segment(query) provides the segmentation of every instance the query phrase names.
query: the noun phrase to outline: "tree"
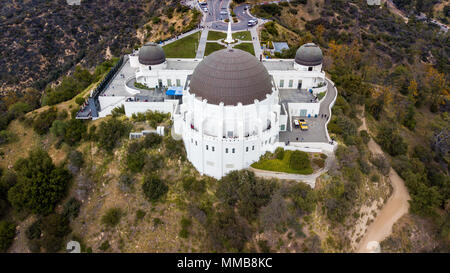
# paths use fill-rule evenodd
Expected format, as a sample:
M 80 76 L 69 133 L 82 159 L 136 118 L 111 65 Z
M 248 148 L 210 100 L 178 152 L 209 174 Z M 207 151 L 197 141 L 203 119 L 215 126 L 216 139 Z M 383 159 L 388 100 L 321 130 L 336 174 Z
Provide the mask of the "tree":
M 84 121 L 77 119 L 70 119 L 66 124 L 64 137 L 64 141 L 69 145 L 73 145 L 80 141 L 85 135 L 87 130 L 87 127 Z
M 100 147 L 108 152 L 112 152 L 115 147 L 119 144 L 122 138 L 129 134 L 131 128 L 131 124 L 119 120 L 115 118 L 112 118 L 107 121 L 103 121 L 100 125 L 96 134 L 97 139 Z
M 61 167 L 56 167 L 53 163 L 49 155 L 41 149 L 37 149 L 30 152 L 28 158 L 21 158 L 15 163 L 14 168 L 17 174 L 17 183 L 8 190 L 8 201 L 17 209 L 24 209 L 33 213 L 46 214 L 52 212 L 56 204 L 64 197 L 67 185 L 71 177 L 68 171 Z
M 0 252 L 6 252 L 12 243 L 15 236 L 16 225 L 13 223 L 5 221 L 0 221 Z
M 393 156 L 402 155 L 406 153 L 407 151 L 407 144 L 401 136 L 397 133 L 395 128 L 387 124 L 382 124 L 382 125 L 377 136 L 377 141 L 382 147 L 384 149 L 391 155 Z
M 267 204 L 271 199 L 272 194 L 275 188 L 275 184 L 273 181 L 256 178 L 253 172 L 246 170 L 241 171 L 233 171 L 229 173 L 220 180 L 216 193 L 217 197 L 224 203 L 235 208 L 236 205 L 240 215 L 250 220 L 255 218 L 259 209 Z
M 40 113 L 33 121 L 33 128 L 39 135 L 43 135 L 47 133 L 52 125 L 53 121 L 56 120 L 57 116 L 57 109 L 55 108 L 49 108 L 49 109 Z
M 16 236 L 16 225 L 13 223 L 4 221 L 0 221 L 0 252 L 6 252 L 11 245 L 14 239 L 14 236 Z
M 160 179 L 156 176 L 152 175 L 146 175 L 143 180 L 142 189 L 143 189 L 144 195 L 149 201 L 154 202 L 155 202 L 161 199 L 168 191 L 168 186 Z

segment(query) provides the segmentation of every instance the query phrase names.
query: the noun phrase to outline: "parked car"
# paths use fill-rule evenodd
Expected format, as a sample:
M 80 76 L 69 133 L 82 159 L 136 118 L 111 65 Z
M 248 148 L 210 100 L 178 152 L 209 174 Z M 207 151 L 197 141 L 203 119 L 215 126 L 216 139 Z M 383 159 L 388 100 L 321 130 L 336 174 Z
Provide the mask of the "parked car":
M 294 120 L 294 126 L 295 128 L 299 128 L 300 126 L 300 124 L 298 120 Z
M 303 119 L 299 119 L 298 122 L 300 125 L 301 130 L 308 130 L 308 126 L 306 121 Z

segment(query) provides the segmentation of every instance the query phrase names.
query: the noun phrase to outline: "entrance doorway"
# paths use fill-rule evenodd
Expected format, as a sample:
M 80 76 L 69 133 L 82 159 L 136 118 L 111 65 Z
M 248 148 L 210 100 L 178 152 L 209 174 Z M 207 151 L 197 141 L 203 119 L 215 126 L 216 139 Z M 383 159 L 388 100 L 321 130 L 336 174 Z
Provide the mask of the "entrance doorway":
M 301 90 L 302 84 L 302 80 L 298 80 L 298 88 L 297 86 L 298 90 Z

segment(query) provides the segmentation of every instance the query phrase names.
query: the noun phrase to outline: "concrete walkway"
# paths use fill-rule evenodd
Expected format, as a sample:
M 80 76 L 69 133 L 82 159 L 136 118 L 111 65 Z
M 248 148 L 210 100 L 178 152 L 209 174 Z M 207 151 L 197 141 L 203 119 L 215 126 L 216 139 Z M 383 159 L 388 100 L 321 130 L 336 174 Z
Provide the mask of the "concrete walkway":
M 204 57 L 207 40 L 208 34 L 209 31 L 207 29 L 203 29 L 201 35 L 199 42 L 199 43 L 197 51 L 196 56 L 197 59 L 202 58 Z
M 259 39 L 257 28 L 256 26 L 250 29 L 250 32 L 252 37 L 252 41 L 255 53 L 255 55 L 259 60 L 260 58 L 260 57 L 263 53 Z
M 268 178 L 274 178 L 288 180 L 292 180 L 305 183 L 309 185 L 313 188 L 315 187 L 316 179 L 323 174 L 327 172 L 334 162 L 335 161 L 335 157 L 334 153 L 326 153 L 327 157 L 324 168 L 315 173 L 309 175 L 293 174 L 289 173 L 277 172 L 262 170 L 249 167 L 249 170 L 253 171 L 257 177 Z

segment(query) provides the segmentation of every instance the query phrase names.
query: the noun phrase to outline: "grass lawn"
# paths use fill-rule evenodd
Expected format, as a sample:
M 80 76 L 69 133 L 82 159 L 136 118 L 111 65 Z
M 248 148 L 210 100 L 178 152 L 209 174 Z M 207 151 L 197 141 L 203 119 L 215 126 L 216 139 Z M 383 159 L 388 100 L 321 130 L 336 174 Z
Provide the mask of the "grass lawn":
M 170 44 L 163 46 L 164 51 L 167 58 L 195 58 L 201 32 L 197 32 L 176 41 Z
M 289 166 L 290 159 L 291 157 L 292 151 L 286 150 L 284 152 L 284 156 L 282 160 L 276 159 L 262 159 L 259 161 L 252 164 L 251 166 L 256 169 L 266 170 L 271 171 L 288 173 L 301 174 L 305 175 L 314 173 L 312 167 L 300 170 L 291 169 Z
M 251 54 L 254 55 L 255 55 L 253 44 L 254 43 L 242 43 L 240 44 L 239 44 L 233 47 L 234 48 L 240 49 L 246 51 Z
M 324 96 L 325 98 L 326 92 L 325 90 L 324 92 L 322 92 L 318 94 L 317 95 L 318 99 L 321 100 Z
M 232 37 L 235 39 L 238 39 L 244 41 L 251 41 L 252 39 L 250 31 L 240 31 L 242 32 L 238 32 L 232 33 Z
M 227 34 L 223 32 L 213 31 L 209 31 L 208 33 L 207 40 L 216 40 L 225 39 L 227 35 Z
M 226 47 L 217 43 L 206 43 L 205 52 L 205 56 L 207 56 L 214 52 L 225 48 Z

